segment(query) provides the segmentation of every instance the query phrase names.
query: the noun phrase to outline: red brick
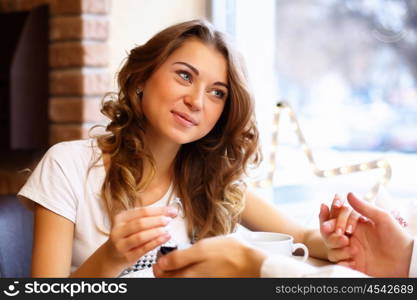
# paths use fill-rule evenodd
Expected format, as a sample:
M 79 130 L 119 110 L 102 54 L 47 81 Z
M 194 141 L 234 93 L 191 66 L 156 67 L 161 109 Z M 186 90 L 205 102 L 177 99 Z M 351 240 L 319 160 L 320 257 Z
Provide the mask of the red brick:
M 81 2 L 84 0 L 52 0 L 51 3 L 51 13 L 52 15 L 71 14 L 78 14 L 82 13 L 81 8 L 82 7 Z
M 83 36 L 84 39 L 99 40 L 107 40 L 109 36 L 110 27 L 109 25 L 109 21 L 108 19 L 93 17 L 85 17 L 83 20 L 82 32 Z
M 64 42 L 60 43 L 54 43 L 50 45 L 49 65 L 54 68 L 61 67 L 78 67 L 89 66 L 102 67 L 108 65 L 109 57 L 108 45 L 104 43 L 74 42 Z
M 55 96 L 102 96 L 109 91 L 110 85 L 110 76 L 105 69 L 91 70 L 85 70 L 78 69 L 74 70 L 55 70 L 50 72 L 50 95 Z
M 101 14 L 108 14 L 110 11 L 110 0 L 83 0 L 82 3 L 82 10 L 84 13 Z
M 83 37 L 82 32 L 83 22 L 81 16 L 62 16 L 58 17 L 50 18 L 50 40 L 60 40 L 77 39 L 81 40 Z
M 46 4 L 50 4 L 51 0 L 19 0 L 18 3 L 18 8 L 16 8 L 20 11 L 21 10 L 30 10 L 38 6 Z
M 90 97 L 86 98 L 80 97 L 57 97 L 55 98 L 51 98 L 49 104 L 49 117 L 52 122 L 62 123 L 65 122 L 101 122 L 106 121 L 106 118 L 102 115 L 100 111 L 102 98 L 98 97 Z
M 49 130 L 50 128 L 49 135 L 49 145 L 53 145 L 59 142 L 72 140 L 88 138 L 89 135 L 88 132 L 91 126 L 86 124 L 51 124 Z
M 0 0 L 0 12 L 12 12 L 18 10 L 18 8 L 19 2 L 15 0 Z
M 53 15 L 78 14 L 86 13 L 91 14 L 102 14 L 104 15 L 109 13 L 110 9 L 110 0 L 52 0 L 51 4 L 52 8 L 51 10 Z
M 50 19 L 50 40 L 56 41 L 73 40 L 99 40 L 104 41 L 108 39 L 109 35 L 109 20 L 95 16 L 58 16 Z

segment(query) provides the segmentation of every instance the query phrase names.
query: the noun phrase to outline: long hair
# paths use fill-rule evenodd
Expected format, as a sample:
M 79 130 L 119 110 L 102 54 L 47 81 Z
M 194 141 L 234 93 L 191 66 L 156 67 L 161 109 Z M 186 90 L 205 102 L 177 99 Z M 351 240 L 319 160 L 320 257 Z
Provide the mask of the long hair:
M 174 190 L 181 199 L 187 220 L 188 234 L 196 239 L 233 232 L 244 207 L 244 193 L 245 187 L 241 179 L 249 165 L 259 163 L 258 132 L 255 124 L 253 100 L 247 86 L 245 71 L 241 61 L 221 33 L 215 30 L 207 21 L 193 20 L 169 27 L 155 35 L 145 44 L 132 49 L 118 75 L 118 94 L 107 94 L 111 98 L 103 102 L 102 113 L 109 118 L 110 122 L 106 128 L 107 133 L 96 137 L 101 151 L 110 155 L 110 164 L 101 191 L 110 217 L 123 209 L 134 207 L 140 199 L 138 195 L 152 179 L 155 173 L 155 163 L 151 153 L 146 150 L 145 143 L 146 120 L 139 104 L 141 96 L 137 94 L 137 87 L 143 85 L 165 60 L 188 39 L 195 38 L 208 45 L 214 46 L 227 60 L 229 94 L 222 113 L 214 128 L 205 136 L 199 140 L 182 145 L 175 159 L 174 166 Z M 151 165 L 152 172 L 144 174 L 145 160 Z

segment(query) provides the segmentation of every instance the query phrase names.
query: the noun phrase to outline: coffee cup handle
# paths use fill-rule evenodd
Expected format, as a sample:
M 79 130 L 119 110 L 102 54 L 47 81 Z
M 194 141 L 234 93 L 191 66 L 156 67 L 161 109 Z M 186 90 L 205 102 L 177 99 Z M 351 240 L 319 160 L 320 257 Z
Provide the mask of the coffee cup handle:
M 309 252 L 307 247 L 304 244 L 300 243 L 294 243 L 292 246 L 292 252 L 294 253 L 297 249 L 301 249 L 303 250 L 303 254 L 302 261 L 305 262 L 309 256 Z

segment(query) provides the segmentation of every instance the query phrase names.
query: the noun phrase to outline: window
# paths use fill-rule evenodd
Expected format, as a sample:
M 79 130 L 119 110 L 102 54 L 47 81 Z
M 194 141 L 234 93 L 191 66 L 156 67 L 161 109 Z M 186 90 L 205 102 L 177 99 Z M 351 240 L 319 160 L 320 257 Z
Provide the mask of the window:
M 239 49 L 245 57 L 256 101 L 256 110 L 264 153 L 266 159 L 271 149 L 272 112 L 276 102 L 283 98 L 293 107 L 308 143 L 312 147 L 319 165 L 333 167 L 384 157 L 392 164 L 393 174 L 390 186 L 396 196 L 417 198 L 414 180 L 417 163 L 417 58 L 417 6 L 415 1 L 401 0 L 348 0 L 265 0 L 261 1 L 241 0 L 218 1 L 212 0 L 211 5 L 212 20 L 217 27 L 233 36 Z M 301 151 L 288 124 L 283 123 L 280 127 L 279 142 L 282 151 L 279 159 L 279 185 L 302 181 L 308 167 L 307 163 L 303 164 Z M 264 173 L 268 168 L 264 165 L 261 169 Z M 313 182 L 310 176 L 307 181 Z

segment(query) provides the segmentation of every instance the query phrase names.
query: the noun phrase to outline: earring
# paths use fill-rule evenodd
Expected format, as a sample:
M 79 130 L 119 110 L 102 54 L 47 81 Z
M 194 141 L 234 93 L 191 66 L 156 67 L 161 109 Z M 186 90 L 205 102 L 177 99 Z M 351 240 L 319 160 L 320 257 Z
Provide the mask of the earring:
M 142 90 L 139 88 L 136 89 L 136 93 L 139 97 L 142 93 Z

